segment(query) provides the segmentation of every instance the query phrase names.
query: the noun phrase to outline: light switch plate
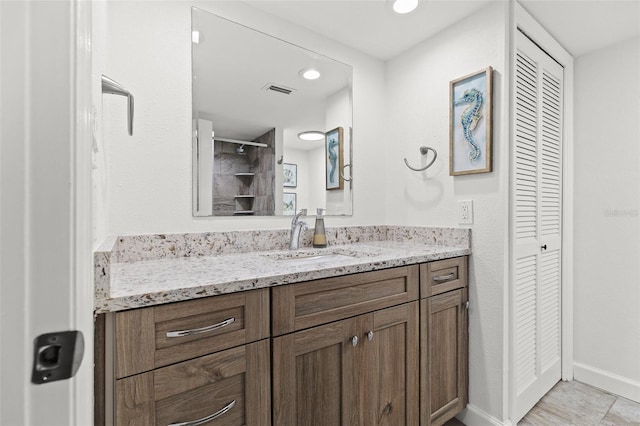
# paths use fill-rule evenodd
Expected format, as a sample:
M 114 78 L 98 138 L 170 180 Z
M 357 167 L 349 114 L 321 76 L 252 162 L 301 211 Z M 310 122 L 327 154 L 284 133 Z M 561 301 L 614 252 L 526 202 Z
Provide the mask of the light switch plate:
M 458 220 L 459 224 L 473 224 L 473 200 L 462 200 L 458 202 Z

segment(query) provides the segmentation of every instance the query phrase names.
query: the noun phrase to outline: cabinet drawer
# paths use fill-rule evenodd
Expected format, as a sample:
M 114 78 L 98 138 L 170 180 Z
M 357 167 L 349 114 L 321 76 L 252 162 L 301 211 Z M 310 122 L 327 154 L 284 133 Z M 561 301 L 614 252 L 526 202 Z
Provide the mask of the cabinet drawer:
M 272 332 L 275 336 L 346 318 L 418 299 L 419 265 L 409 266 L 305 282 L 272 288 Z
M 116 424 L 131 424 L 168 425 L 200 421 L 209 425 L 270 425 L 270 351 L 268 339 L 256 342 L 137 375 L 118 380 L 116 384 L 117 399 L 115 412 Z
M 420 288 L 421 298 L 429 297 L 456 289 L 468 286 L 467 263 L 467 256 L 454 258 L 435 261 L 420 265 Z
M 269 297 L 268 288 L 254 291 L 231 294 L 163 305 L 116 313 L 115 318 L 116 364 L 116 377 L 120 378 L 139 373 L 265 338 L 269 336 Z

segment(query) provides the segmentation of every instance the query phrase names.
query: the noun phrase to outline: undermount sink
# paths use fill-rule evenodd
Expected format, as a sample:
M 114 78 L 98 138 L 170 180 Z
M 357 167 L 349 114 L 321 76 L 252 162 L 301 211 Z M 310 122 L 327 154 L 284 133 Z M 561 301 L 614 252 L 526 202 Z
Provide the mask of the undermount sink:
M 280 261 L 295 263 L 321 263 L 331 261 L 337 261 L 351 259 L 356 257 L 342 254 L 332 253 L 326 253 L 328 254 L 323 254 L 303 256 L 280 259 Z
M 292 264 L 309 264 L 322 263 L 334 261 L 340 261 L 352 259 L 359 257 L 353 253 L 338 252 L 336 251 L 327 252 L 320 250 L 314 251 L 296 251 L 281 253 L 265 254 L 264 256 L 279 262 L 286 262 Z

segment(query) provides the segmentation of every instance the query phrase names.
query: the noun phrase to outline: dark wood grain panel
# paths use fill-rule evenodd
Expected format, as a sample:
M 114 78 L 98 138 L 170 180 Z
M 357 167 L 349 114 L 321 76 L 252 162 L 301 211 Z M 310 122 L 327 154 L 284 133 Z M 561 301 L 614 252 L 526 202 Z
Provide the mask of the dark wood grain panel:
M 105 399 L 106 373 L 106 362 L 105 358 L 106 350 L 105 323 L 105 313 L 95 317 L 94 324 L 94 414 L 94 426 L 104 426 L 106 421 L 105 416 L 105 411 L 106 403 Z M 108 380 L 114 380 L 111 376 Z
M 364 318 L 353 318 L 282 336 L 273 339 L 273 424 L 297 426 L 299 425 L 342 424 L 354 425 L 363 424 L 359 395 L 360 383 L 364 367 L 360 361 L 362 357 L 362 345 L 354 347 L 350 339 L 367 327 L 362 322 Z
M 422 298 L 428 297 L 464 287 L 468 286 L 468 256 L 463 256 L 454 258 L 430 262 L 420 265 L 420 293 Z M 437 278 L 444 278 L 449 277 L 441 280 Z
M 269 289 L 256 290 L 138 309 L 116 313 L 116 363 L 117 379 L 125 377 L 201 356 L 269 337 L 270 319 Z M 168 337 L 167 332 L 198 329 L 220 323 L 233 318 L 232 323 L 223 327 L 203 333 L 177 337 Z
M 243 374 L 246 370 L 246 345 L 234 348 L 155 370 L 154 375 L 155 399 L 163 399 L 183 393 L 189 390 L 201 387 Z
M 271 409 L 272 405 L 271 392 L 271 348 L 270 341 L 266 339 L 247 345 L 246 355 L 247 377 L 247 386 L 245 386 L 246 414 L 247 425 L 267 426 L 271 425 Z
M 450 292 L 437 295 L 421 301 L 421 424 L 438 426 L 443 424 L 464 409 L 468 400 L 468 313 L 466 308 L 467 288 L 462 288 Z
M 137 375 L 118 380 L 116 382 L 115 418 L 118 426 L 132 425 L 139 426 L 155 426 L 156 422 L 155 413 L 155 404 L 153 390 L 153 372 L 149 372 Z
M 228 426 L 241 426 L 246 424 L 245 411 L 245 388 L 247 384 L 243 374 L 226 378 L 204 386 L 195 388 L 185 392 L 162 399 L 156 400 L 156 416 L 158 425 L 165 425 L 198 420 L 218 412 L 230 404 L 234 404 L 232 408 L 215 419 L 206 423 L 207 425 Z
M 417 265 L 408 266 L 307 282 L 272 288 L 273 323 L 272 330 L 274 336 L 335 321 L 416 300 L 418 296 L 419 270 Z
M 153 312 L 152 308 L 143 308 L 121 312 L 117 312 L 115 317 L 116 355 L 116 378 L 121 378 L 151 370 L 154 368 L 154 357 L 155 345 L 153 316 Z
M 418 322 L 419 310 L 418 301 L 374 312 L 373 340 L 364 342 L 366 346 L 373 344 L 375 350 L 372 367 L 368 370 L 373 374 L 373 382 L 368 390 L 373 398 L 369 406 L 375 409 L 370 412 L 374 417 L 369 420 L 369 424 L 384 425 L 414 425 L 419 423 L 419 378 L 417 373 L 419 369 L 419 335 Z
M 154 370 L 154 397 L 156 401 L 156 416 L 159 424 L 165 425 L 174 422 L 181 422 L 198 420 L 217 412 L 233 402 L 234 406 L 229 411 L 218 418 L 207 423 L 215 425 L 252 425 L 267 426 L 271 424 L 270 347 L 267 339 Z

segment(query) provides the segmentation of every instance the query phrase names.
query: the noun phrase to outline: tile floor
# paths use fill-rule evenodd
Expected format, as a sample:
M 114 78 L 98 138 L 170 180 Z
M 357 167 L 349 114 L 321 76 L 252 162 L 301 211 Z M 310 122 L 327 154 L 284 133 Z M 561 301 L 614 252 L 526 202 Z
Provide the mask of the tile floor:
M 561 381 L 550 390 L 518 424 L 520 426 L 640 426 L 640 404 L 576 381 L 566 382 Z M 452 419 L 443 426 L 465 426 L 456 419 Z
M 520 426 L 544 426 L 548 425 L 559 426 L 569 425 L 584 426 L 594 425 L 611 426 L 640 426 L 640 404 L 576 381 L 566 382 L 561 381 L 552 388 L 517 425 Z

